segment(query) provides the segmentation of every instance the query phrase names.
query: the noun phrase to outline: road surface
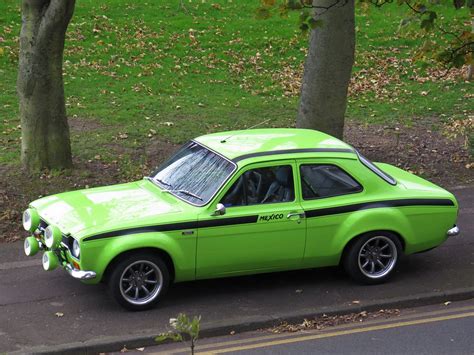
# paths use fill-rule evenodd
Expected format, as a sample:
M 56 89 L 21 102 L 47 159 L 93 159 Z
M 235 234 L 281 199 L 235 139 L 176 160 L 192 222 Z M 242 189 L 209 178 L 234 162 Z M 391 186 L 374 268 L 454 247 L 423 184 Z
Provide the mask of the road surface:
M 415 300 L 429 293 L 445 294 L 457 290 L 474 290 L 474 187 L 454 191 L 460 201 L 461 209 L 458 223 L 462 231 L 460 235 L 449 240 L 438 248 L 426 253 L 405 257 L 395 277 L 387 284 L 367 287 L 355 284 L 337 268 L 299 271 L 244 277 L 175 284 L 158 308 L 146 312 L 132 313 L 125 311 L 111 301 L 103 285 L 92 286 L 84 285 L 68 276 L 63 270 L 43 271 L 39 255 L 33 259 L 23 256 L 22 243 L 4 244 L 0 245 L 0 352 L 41 350 L 52 351 L 66 345 L 73 348 L 84 345 L 113 343 L 116 349 L 118 343 L 126 345 L 150 342 L 153 336 L 168 329 L 169 319 L 181 312 L 191 315 L 202 315 L 202 327 L 209 329 L 254 329 L 262 324 L 303 315 L 310 315 L 323 312 L 342 311 L 357 306 L 363 308 L 369 304 L 404 299 Z

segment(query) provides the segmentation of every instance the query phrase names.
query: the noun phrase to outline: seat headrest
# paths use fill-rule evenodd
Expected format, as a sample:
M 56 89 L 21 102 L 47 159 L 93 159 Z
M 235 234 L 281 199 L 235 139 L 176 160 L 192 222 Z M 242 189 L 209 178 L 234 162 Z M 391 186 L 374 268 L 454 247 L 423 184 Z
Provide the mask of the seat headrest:
M 276 179 L 279 183 L 285 187 L 289 187 L 291 183 L 292 179 L 292 174 L 291 167 L 287 166 L 282 166 L 277 169 L 275 173 Z

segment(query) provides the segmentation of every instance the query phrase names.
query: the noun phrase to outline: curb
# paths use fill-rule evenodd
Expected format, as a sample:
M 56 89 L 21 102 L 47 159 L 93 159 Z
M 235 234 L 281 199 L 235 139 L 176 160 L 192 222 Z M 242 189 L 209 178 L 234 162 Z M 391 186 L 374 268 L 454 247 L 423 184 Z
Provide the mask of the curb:
M 319 308 L 301 310 L 296 313 L 285 313 L 242 319 L 229 319 L 209 324 L 203 323 L 201 327 L 200 338 L 206 338 L 216 336 L 228 335 L 232 331 L 239 332 L 250 331 L 273 326 L 283 321 L 291 323 L 298 323 L 307 318 L 313 318 L 324 315 L 337 315 L 367 311 L 377 311 L 381 309 L 396 308 L 410 308 L 440 303 L 447 301 L 460 301 L 474 298 L 474 288 L 464 288 L 446 291 L 423 293 L 404 297 L 368 302 L 361 301 L 361 304 L 348 306 Z M 131 350 L 136 348 L 157 345 L 154 339 L 159 331 L 147 332 L 143 334 L 123 337 L 107 337 L 80 342 L 50 346 L 42 346 L 23 349 L 10 354 L 96 354 L 102 352 L 110 352 L 119 351 L 124 347 Z

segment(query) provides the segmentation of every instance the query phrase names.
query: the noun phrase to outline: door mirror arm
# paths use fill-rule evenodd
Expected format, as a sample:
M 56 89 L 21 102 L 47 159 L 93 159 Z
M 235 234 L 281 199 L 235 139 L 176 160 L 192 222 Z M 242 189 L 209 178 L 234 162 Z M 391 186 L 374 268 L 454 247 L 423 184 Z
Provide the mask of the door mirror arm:
M 222 203 L 218 203 L 216 207 L 216 209 L 213 213 L 212 216 L 220 216 L 225 214 L 226 212 L 226 208 Z

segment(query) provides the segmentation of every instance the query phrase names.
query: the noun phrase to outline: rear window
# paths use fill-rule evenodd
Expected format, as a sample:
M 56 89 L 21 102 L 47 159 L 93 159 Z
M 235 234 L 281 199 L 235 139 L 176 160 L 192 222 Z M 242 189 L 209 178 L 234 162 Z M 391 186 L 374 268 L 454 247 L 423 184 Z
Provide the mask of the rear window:
M 358 156 L 360 161 L 364 165 L 373 172 L 388 183 L 392 185 L 396 185 L 397 181 L 391 176 L 383 171 L 379 168 L 372 162 L 361 154 L 361 153 L 356 150 Z

